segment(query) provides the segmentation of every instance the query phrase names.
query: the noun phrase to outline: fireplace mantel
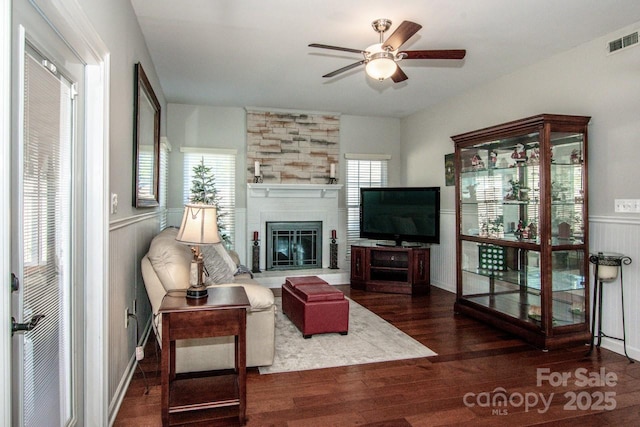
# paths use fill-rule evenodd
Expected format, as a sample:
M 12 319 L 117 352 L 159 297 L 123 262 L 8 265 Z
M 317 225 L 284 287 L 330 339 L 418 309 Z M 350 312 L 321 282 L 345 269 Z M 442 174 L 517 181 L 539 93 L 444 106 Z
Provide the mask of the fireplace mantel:
M 339 193 L 343 186 L 339 184 L 253 183 L 247 183 L 247 236 L 253 236 L 256 231 L 262 240 L 266 237 L 266 222 L 309 221 L 320 221 L 322 225 L 322 268 L 329 268 L 329 249 L 331 230 L 339 230 Z M 265 269 L 265 246 L 263 243 L 260 247 L 260 268 Z M 248 246 L 247 259 L 251 259 L 252 246 Z
M 295 198 L 337 198 L 339 190 L 344 186 L 341 184 L 287 184 L 275 183 L 271 184 L 267 183 L 248 183 L 248 196 L 258 198 L 276 197 Z

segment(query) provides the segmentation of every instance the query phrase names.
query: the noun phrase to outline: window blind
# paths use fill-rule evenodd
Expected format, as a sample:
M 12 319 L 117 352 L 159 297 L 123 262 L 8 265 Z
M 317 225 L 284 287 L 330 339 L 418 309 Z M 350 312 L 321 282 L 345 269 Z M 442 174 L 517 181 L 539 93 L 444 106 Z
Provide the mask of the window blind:
M 40 425 L 45 422 L 66 424 L 71 415 L 71 282 L 72 221 L 71 214 L 72 127 L 74 106 L 71 94 L 71 83 L 42 66 L 39 61 L 27 54 L 25 58 L 24 85 L 24 141 L 22 190 L 23 196 L 23 226 L 22 317 L 27 323 L 35 313 L 45 315 L 36 328 L 24 334 L 23 373 L 24 388 L 23 409 L 25 426 Z
M 214 184 L 219 200 L 219 210 L 218 215 L 221 216 L 219 222 L 223 225 L 224 229 L 220 231 L 221 235 L 228 235 L 231 243 L 231 249 L 235 238 L 235 196 L 236 156 L 235 152 L 231 150 L 217 150 L 203 149 L 200 151 L 194 148 L 180 149 L 184 154 L 184 177 L 183 200 L 185 204 L 190 202 L 192 181 L 194 176 L 194 168 L 204 161 L 205 166 L 210 167 L 214 177 Z
M 348 158 L 346 166 L 347 175 L 345 189 L 347 213 L 347 256 L 349 256 L 351 245 L 357 243 L 359 239 L 360 188 L 375 187 L 386 187 L 388 184 L 388 174 L 387 172 L 388 160 L 384 159 L 378 160 L 360 159 Z
M 168 162 L 170 147 L 166 141 L 161 141 L 160 148 L 160 156 L 159 173 L 160 178 L 159 187 L 159 193 L 160 205 L 162 212 L 160 220 L 160 229 L 162 230 L 166 228 L 168 223 L 167 215 L 168 183 L 168 175 L 169 171 Z

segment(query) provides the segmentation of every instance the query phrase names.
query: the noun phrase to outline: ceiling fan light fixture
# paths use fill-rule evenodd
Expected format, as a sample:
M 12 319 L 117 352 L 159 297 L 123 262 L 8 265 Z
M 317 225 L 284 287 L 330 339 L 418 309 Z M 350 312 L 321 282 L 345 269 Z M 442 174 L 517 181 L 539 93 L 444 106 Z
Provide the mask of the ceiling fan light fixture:
M 416 34 L 423 26 L 412 21 L 403 21 L 385 41 L 384 36 L 391 26 L 391 21 L 387 19 L 379 19 L 372 22 L 373 29 L 379 34 L 379 43 L 374 44 L 363 50 L 313 43 L 308 46 L 313 47 L 363 54 L 363 58 L 359 61 L 323 75 L 322 78 L 330 78 L 364 64 L 367 75 L 380 81 L 390 78 L 396 83 L 405 82 L 409 78 L 396 63 L 406 59 L 455 59 L 460 60 L 464 58 L 467 51 L 463 49 L 433 50 L 419 50 L 401 51 L 403 44 Z
M 397 69 L 397 65 L 394 59 L 394 55 L 392 53 L 383 51 L 381 52 L 374 53 L 370 55 L 369 60 L 366 65 L 366 72 L 370 77 L 381 81 L 392 76 Z

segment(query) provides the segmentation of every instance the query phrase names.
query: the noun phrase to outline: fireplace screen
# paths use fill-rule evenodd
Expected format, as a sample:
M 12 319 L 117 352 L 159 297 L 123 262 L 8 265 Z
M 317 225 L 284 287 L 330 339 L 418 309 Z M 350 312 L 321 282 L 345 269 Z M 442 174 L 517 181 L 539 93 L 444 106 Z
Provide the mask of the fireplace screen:
M 321 268 L 322 264 L 322 221 L 315 222 L 267 222 L 267 245 L 266 249 L 267 257 L 267 270 L 281 270 L 315 268 Z

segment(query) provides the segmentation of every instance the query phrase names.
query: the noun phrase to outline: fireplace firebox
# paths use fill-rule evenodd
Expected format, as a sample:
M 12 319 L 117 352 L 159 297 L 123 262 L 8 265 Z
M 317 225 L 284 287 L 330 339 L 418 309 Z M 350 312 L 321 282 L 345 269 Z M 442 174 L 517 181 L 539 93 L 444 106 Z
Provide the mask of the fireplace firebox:
M 290 221 L 288 222 L 266 222 L 266 229 L 266 266 L 267 270 L 284 270 L 318 268 L 322 268 L 322 221 Z

